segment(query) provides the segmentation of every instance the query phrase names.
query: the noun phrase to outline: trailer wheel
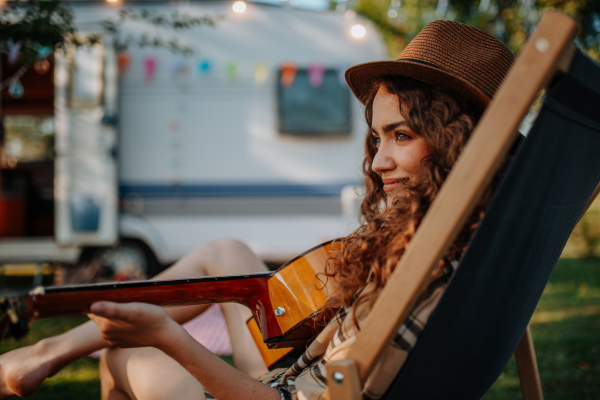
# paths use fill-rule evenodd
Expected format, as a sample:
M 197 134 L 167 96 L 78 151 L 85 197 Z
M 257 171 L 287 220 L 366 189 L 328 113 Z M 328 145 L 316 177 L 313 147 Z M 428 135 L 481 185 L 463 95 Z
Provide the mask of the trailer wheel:
M 155 275 L 162 270 L 152 251 L 148 247 L 145 243 L 132 239 L 122 239 L 119 243 L 111 247 L 86 248 L 83 252 L 74 279 L 82 283 L 87 282 L 119 281 L 136 280 L 141 280 L 149 278 Z

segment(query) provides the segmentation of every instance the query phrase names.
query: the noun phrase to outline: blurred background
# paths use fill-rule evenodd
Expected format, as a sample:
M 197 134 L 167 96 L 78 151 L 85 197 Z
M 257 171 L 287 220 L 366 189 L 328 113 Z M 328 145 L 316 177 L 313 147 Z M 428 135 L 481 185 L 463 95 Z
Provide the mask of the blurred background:
M 243 240 L 273 268 L 323 241 L 345 235 L 357 225 L 361 193 L 361 165 L 365 131 L 362 110 L 342 78 L 346 67 L 362 62 L 395 58 L 421 28 L 434 19 L 450 19 L 474 25 L 501 39 L 517 54 L 545 8 L 556 8 L 573 16 L 582 26 L 576 43 L 593 58 L 600 61 L 600 0 L 436 0 L 156 1 L 4 1 L 0 0 L 0 287 L 7 293 L 40 285 L 144 279 L 154 275 L 202 242 L 226 236 Z M 600 325 L 600 204 L 597 200 L 575 229 L 532 321 L 546 398 L 600 399 L 600 346 L 597 336 Z M 71 393 L 70 397 L 98 397 L 96 359 L 85 359 L 48 381 L 35 398 L 53 398 L 54 393 Z M 83 319 L 61 318 L 32 323 L 32 332 L 24 341 L 0 343 L 1 352 L 62 331 Z M 521 398 L 513 362 L 485 398 Z

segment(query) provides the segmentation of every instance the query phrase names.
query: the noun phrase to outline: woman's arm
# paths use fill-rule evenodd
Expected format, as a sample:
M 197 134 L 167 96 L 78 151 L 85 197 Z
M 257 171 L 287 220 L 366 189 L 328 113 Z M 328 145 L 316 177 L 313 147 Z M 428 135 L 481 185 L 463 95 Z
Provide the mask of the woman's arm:
M 171 357 L 185 368 L 216 398 L 238 400 L 260 398 L 266 400 L 280 400 L 280 395 L 277 390 L 256 380 L 231 366 L 208 350 L 193 338 L 161 308 L 153 305 L 138 303 L 121 304 L 109 302 L 99 302 L 92 305 L 90 317 L 96 324 L 100 330 L 104 339 L 112 346 L 123 347 L 155 347 Z

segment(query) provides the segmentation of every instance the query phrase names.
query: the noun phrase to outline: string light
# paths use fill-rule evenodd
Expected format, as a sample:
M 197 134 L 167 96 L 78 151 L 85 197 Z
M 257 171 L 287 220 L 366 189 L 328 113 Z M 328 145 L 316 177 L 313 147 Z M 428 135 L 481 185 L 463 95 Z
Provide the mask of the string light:
M 366 34 L 366 29 L 363 25 L 359 24 L 356 24 L 352 26 L 351 30 L 351 34 L 354 38 L 359 39 L 363 38 Z
M 24 89 L 20 81 L 17 79 L 10 84 L 8 92 L 11 97 L 17 99 L 22 97 L 24 93 Z
M 232 8 L 235 13 L 244 13 L 246 10 L 246 2 L 244 1 L 236 1 L 235 3 L 234 1 Z

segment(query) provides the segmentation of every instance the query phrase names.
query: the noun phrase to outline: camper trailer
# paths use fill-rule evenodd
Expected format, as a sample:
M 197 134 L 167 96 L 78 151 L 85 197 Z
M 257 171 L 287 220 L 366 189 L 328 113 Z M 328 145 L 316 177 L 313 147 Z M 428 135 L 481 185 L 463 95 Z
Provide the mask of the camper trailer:
M 35 92 L 25 81 L 43 78 L 34 68 L 24 74 L 22 97 L 3 92 L 2 107 L 6 134 L 0 210 L 0 262 L 56 262 L 76 265 L 98 262 L 123 279 L 152 275 L 203 242 L 227 236 L 244 241 L 266 261 L 283 262 L 322 242 L 347 234 L 357 224 L 365 127 L 362 109 L 343 80 L 344 69 L 356 63 L 388 58 L 383 41 L 369 21 L 352 12 L 306 10 L 284 5 L 222 1 L 159 2 L 112 5 L 104 2 L 72 3 L 79 34 L 104 34 L 100 45 L 65 49 L 49 56 L 51 80 L 34 113 L 22 101 Z M 106 34 L 101 22 L 117 19 L 121 9 L 170 15 L 174 12 L 194 17 L 211 17 L 216 24 L 179 29 L 153 26 L 140 20 L 126 20 L 113 35 Z M 163 46 L 152 46 L 153 37 L 193 49 L 192 55 L 183 55 Z M 30 130 L 50 144 L 40 152 L 28 151 Z M 147 36 L 149 45 L 116 49 L 116 41 Z

